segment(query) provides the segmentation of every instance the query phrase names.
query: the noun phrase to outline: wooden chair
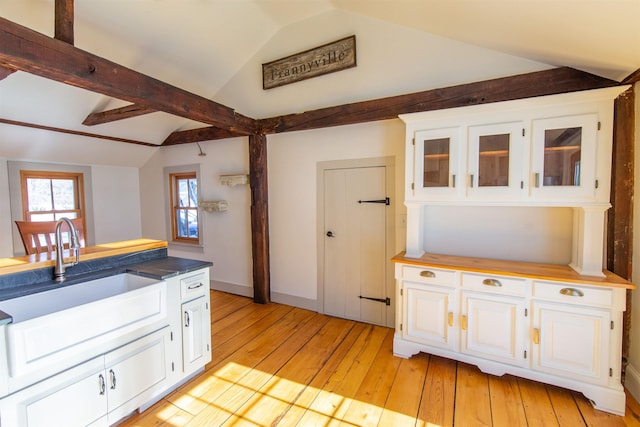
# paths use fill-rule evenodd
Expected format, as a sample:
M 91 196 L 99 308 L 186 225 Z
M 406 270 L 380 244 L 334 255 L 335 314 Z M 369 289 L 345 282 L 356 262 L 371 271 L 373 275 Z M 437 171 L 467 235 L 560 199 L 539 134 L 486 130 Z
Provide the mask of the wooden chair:
M 27 255 L 36 254 L 55 251 L 55 230 L 57 221 L 15 221 L 21 236 L 22 241 Z M 82 218 L 70 219 L 77 231 L 79 241 L 81 246 L 85 246 L 84 235 L 84 228 Z M 68 226 L 63 224 L 61 229 L 63 237 L 64 247 L 68 248 L 70 239 Z

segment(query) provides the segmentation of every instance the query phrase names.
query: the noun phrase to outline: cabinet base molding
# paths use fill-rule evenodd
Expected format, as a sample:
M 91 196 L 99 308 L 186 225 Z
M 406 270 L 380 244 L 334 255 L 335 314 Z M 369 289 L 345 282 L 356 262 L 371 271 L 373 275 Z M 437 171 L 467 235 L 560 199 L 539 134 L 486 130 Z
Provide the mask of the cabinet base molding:
M 622 385 L 602 386 L 555 376 L 529 369 L 488 360 L 460 353 L 409 341 L 401 338 L 397 332 L 394 337 L 393 350 L 394 356 L 407 359 L 421 352 L 454 360 L 476 366 L 483 373 L 499 376 L 507 374 L 580 392 L 589 399 L 595 409 L 621 416 L 625 415 L 626 397 Z

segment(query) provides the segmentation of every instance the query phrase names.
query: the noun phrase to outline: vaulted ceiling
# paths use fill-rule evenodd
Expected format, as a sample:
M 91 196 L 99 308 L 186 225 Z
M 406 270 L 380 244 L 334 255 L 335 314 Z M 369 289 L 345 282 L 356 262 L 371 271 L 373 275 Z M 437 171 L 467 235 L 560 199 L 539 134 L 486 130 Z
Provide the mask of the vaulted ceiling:
M 620 82 L 640 67 L 640 3 L 636 0 L 467 0 L 75 0 L 74 44 L 78 48 L 174 86 L 222 104 L 243 115 L 257 119 L 530 72 L 566 66 Z M 94 151 L 108 142 L 112 156 L 135 156 L 149 148 L 123 142 L 141 142 L 153 146 L 161 144 L 172 132 L 203 127 L 207 124 L 159 111 L 115 122 L 90 126 L 81 124 L 89 114 L 124 106 L 131 103 L 19 71 L 0 80 L 0 148 L 0 158 L 30 158 L 55 149 L 57 143 L 88 137 L 55 132 L 61 130 L 104 136 L 113 140 L 81 144 L 80 150 Z M 269 90 L 262 90 L 261 64 L 353 34 L 357 35 L 357 68 Z M 54 33 L 54 0 L 0 0 L 0 17 L 51 37 Z M 15 123 L 36 125 L 41 128 L 19 126 Z

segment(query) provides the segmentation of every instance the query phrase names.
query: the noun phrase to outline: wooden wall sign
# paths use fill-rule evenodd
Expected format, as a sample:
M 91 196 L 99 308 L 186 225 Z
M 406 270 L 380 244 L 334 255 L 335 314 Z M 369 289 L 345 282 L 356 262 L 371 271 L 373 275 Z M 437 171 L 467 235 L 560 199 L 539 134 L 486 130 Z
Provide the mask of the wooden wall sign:
M 296 82 L 302 80 L 350 68 L 356 67 L 356 56 L 355 35 L 354 35 L 312 49 L 294 54 L 262 65 L 263 77 L 263 89 L 268 89 Z

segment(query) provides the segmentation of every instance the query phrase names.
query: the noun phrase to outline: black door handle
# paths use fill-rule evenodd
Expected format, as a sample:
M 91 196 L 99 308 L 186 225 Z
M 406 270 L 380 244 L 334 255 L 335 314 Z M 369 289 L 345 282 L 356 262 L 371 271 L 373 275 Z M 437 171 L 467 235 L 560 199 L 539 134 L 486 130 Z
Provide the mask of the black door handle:
M 327 237 L 335 237 L 335 236 L 332 231 L 328 231 L 326 234 Z

